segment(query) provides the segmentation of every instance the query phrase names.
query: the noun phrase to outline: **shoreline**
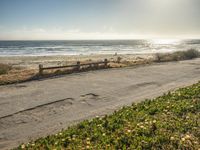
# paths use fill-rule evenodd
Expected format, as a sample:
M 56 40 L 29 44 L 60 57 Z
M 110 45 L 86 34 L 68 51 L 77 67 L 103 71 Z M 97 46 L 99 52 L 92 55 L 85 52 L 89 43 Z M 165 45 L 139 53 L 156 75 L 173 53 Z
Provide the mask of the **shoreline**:
M 12 69 L 9 69 L 6 73 L 0 74 L 0 86 L 2 85 L 18 83 L 34 80 L 40 78 L 44 78 L 52 76 L 54 76 L 62 74 L 69 74 L 73 73 L 73 70 L 72 72 L 70 70 L 66 69 L 62 69 L 46 71 L 45 75 L 42 77 L 39 76 L 39 66 L 40 64 L 46 67 L 62 66 L 71 65 L 77 64 L 77 61 L 80 61 L 82 63 L 87 63 L 103 61 L 106 59 L 112 62 L 117 60 L 119 56 L 121 61 L 120 63 L 109 63 L 110 67 L 112 68 L 116 68 L 129 66 L 138 65 L 150 64 L 155 56 L 147 54 L 139 55 L 128 55 L 130 54 L 124 55 L 99 55 L 95 54 L 97 55 L 81 55 L 65 56 L 61 55 L 53 56 L 38 56 L 40 57 L 32 56 L 4 57 L 0 57 L 0 70 L 2 65 Z M 71 73 L 66 73 L 70 71 Z
M 59 75 L 64 74 L 70 74 L 76 72 L 76 68 L 64 69 L 54 69 L 48 70 L 41 76 L 39 72 L 39 67 L 41 64 L 44 68 L 47 67 L 65 66 L 74 65 L 78 63 L 84 64 L 97 62 L 104 61 L 106 58 L 109 62 L 109 68 L 115 68 L 131 66 L 135 66 L 155 63 L 170 62 L 175 61 L 188 60 L 200 57 L 200 52 L 191 48 L 190 50 L 186 51 L 181 51 L 172 53 L 168 53 L 162 54 L 164 53 L 152 54 L 136 54 L 132 55 L 128 54 L 120 55 L 117 54 L 113 55 L 97 55 L 99 54 L 93 55 L 75 55 L 71 56 L 67 55 L 65 56 L 61 55 L 53 56 L 32 56 L 26 57 L 28 56 L 8 57 L 0 57 L 0 85 L 2 85 L 22 82 L 40 78 Z M 87 68 L 87 69 L 83 67 L 79 72 L 93 69 L 91 67 Z M 100 69 L 100 67 L 95 67 L 95 69 Z
M 43 56 L 10 56 L 0 57 L 0 64 L 7 64 L 11 65 L 15 67 L 19 67 L 27 69 L 34 69 L 38 68 L 38 64 L 42 64 L 46 66 L 57 65 L 64 65 L 73 63 L 79 61 L 83 62 L 88 61 L 97 61 L 104 60 L 105 58 L 109 60 L 116 60 L 118 56 L 122 58 L 122 60 L 130 61 L 145 60 L 151 59 L 156 55 L 154 54 L 116 54 L 118 55 L 112 54 L 92 54 L 90 55 L 55 55 L 47 56 L 49 55 Z

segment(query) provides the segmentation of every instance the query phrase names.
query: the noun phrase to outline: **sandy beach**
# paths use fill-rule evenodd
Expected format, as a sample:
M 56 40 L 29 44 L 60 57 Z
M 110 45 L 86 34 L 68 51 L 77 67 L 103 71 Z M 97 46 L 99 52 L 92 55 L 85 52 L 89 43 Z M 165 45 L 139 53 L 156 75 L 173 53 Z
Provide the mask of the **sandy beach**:
M 73 65 L 77 63 L 78 60 L 82 63 L 87 63 L 103 61 L 106 59 L 109 61 L 115 61 L 120 57 L 122 63 L 119 64 L 115 63 L 108 64 L 112 67 L 121 67 L 133 65 L 145 64 L 151 62 L 154 56 L 151 54 L 129 55 L 127 54 L 125 55 L 75 55 L 43 56 L 10 56 L 0 57 L 0 64 L 6 65 L 11 68 L 5 75 L 5 73 L 0 75 L 0 85 L 2 85 L 10 83 L 15 83 L 32 80 L 34 78 L 38 78 L 39 68 L 39 64 L 43 65 L 43 67 L 62 66 L 69 65 Z M 57 74 L 56 71 L 58 70 L 51 70 L 45 73 L 49 74 L 50 76 L 54 75 L 53 76 Z M 63 69 L 62 71 L 66 70 L 67 69 Z
M 109 60 L 116 60 L 118 56 L 119 57 L 121 57 L 123 61 L 124 60 L 132 62 L 143 60 L 146 59 L 144 60 L 152 59 L 154 56 L 154 54 L 128 54 L 118 55 L 112 54 L 114 55 L 108 54 L 110 55 L 103 54 L 101 55 L 95 54 L 91 55 L 65 55 L 47 56 L 8 56 L 0 57 L 0 63 L 13 65 L 11 66 L 15 67 L 19 67 L 29 69 L 38 69 L 38 65 L 41 64 L 42 64 L 45 66 L 50 66 L 63 65 L 76 63 L 78 61 L 84 62 L 89 61 L 101 61 L 105 59 L 105 58 Z

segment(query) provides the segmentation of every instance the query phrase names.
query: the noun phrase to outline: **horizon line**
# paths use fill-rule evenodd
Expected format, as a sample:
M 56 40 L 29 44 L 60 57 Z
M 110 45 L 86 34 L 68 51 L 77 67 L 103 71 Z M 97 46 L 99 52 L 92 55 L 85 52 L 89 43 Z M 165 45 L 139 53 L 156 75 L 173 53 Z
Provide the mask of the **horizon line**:
M 128 39 L 130 38 L 125 39 L 127 38 L 121 39 L 106 39 L 108 38 L 104 39 L 7 39 L 3 40 L 5 39 L 1 40 L 0 38 L 0 41 L 99 41 L 114 40 L 112 41 L 116 40 L 114 41 L 121 40 L 128 40 L 126 41 L 131 40 L 147 40 L 162 39 L 167 39 L 171 40 L 169 39 L 182 40 L 200 40 L 200 36 L 199 38 L 136 38 Z

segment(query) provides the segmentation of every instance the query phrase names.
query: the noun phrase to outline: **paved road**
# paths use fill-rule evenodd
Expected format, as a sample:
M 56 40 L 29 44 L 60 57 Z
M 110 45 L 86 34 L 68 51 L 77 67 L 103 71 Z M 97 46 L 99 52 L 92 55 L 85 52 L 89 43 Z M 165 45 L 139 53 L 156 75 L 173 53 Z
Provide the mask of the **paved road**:
M 62 77 L 11 85 L 0 87 L 0 149 L 7 149 L 17 146 L 19 143 L 28 141 L 45 135 L 54 133 L 78 121 L 100 115 L 110 113 L 124 105 L 128 105 L 133 102 L 150 98 L 160 95 L 165 92 L 184 86 L 192 84 L 200 80 L 200 59 L 186 61 L 158 64 L 134 68 L 127 68 L 93 71 L 84 73 L 62 76 Z

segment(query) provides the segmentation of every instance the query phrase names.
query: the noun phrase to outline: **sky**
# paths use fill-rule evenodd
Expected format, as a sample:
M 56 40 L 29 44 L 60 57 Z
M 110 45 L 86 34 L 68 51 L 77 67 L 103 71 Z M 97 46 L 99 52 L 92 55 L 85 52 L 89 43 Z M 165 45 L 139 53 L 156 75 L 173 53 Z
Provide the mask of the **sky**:
M 200 0 L 0 0 L 0 40 L 69 40 L 92 39 L 138 39 L 161 38 L 200 38 Z

